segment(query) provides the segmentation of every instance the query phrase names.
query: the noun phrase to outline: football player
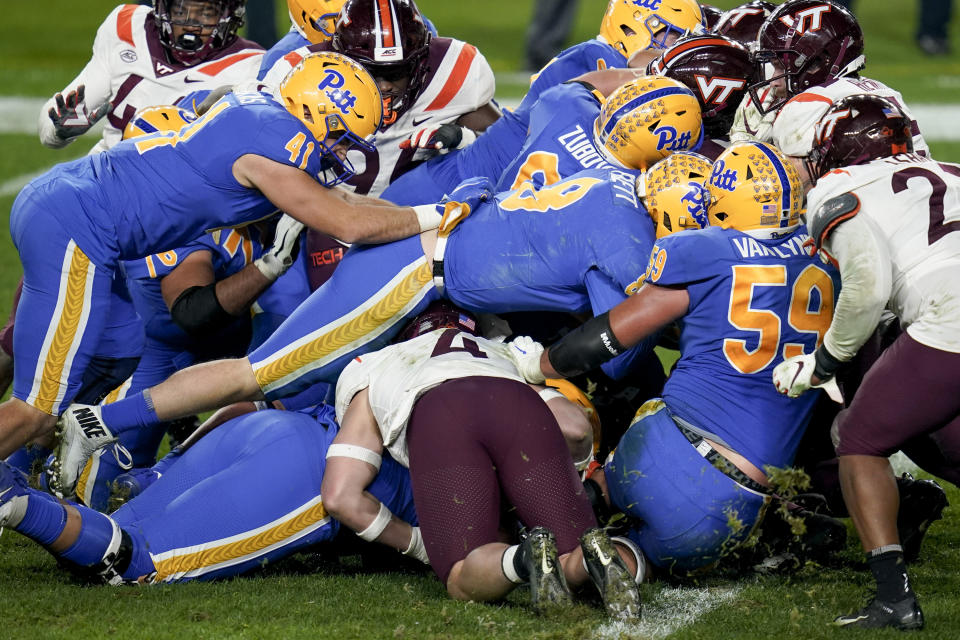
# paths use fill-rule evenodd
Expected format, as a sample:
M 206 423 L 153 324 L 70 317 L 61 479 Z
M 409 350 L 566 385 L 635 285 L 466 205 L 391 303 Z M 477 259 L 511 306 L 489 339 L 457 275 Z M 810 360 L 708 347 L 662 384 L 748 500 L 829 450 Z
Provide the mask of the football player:
M 375 84 L 363 68 L 338 53 L 308 56 L 279 89 L 284 103 L 265 93 L 238 93 L 227 96 L 199 119 L 177 133 L 163 132 L 124 142 L 109 151 L 58 166 L 26 186 L 15 201 L 11 215 L 11 234 L 24 266 L 25 287 L 16 315 L 34 331 L 16 331 L 14 398 L 0 406 L 0 457 L 52 429 L 57 417 L 76 394 L 91 358 L 96 356 L 115 296 L 110 290 L 121 262 L 182 245 L 208 229 L 239 225 L 264 218 L 280 208 L 298 220 L 350 242 L 392 241 L 440 223 L 436 211 L 421 212 L 329 188 L 351 173 L 344 154 L 350 145 L 363 145 L 380 121 L 381 104 Z
M 618 549 L 597 524 L 555 419 L 541 398 L 524 382 L 511 358 L 514 346 L 486 340 L 476 334 L 476 319 L 445 301 L 437 301 L 418 316 L 399 334 L 397 343 L 355 359 L 344 371 L 337 385 L 337 415 L 343 427 L 328 450 L 322 494 L 329 512 L 368 541 L 378 540 L 429 563 L 452 597 L 462 600 L 486 601 L 501 598 L 518 584 L 529 581 L 534 608 L 542 612 L 572 602 L 567 582 L 577 586 L 592 577 L 611 615 L 626 618 L 640 616 L 640 600 L 633 574 L 620 554 L 633 561 L 629 543 Z M 394 520 L 388 507 L 362 489 L 377 476 L 384 446 L 399 463 L 409 465 L 421 529 Z M 511 546 L 500 539 L 501 494 L 516 511 L 516 515 L 531 532 L 524 544 Z
M 842 7 L 825 0 L 788 0 L 769 16 L 759 31 L 756 53 L 758 82 L 750 88 L 750 95 L 740 103 L 730 134 L 731 140 L 756 140 L 774 143 L 789 156 L 805 156 L 811 148 L 815 125 L 832 103 L 848 95 L 871 93 L 888 98 L 910 115 L 900 94 L 877 80 L 859 76 L 859 70 L 865 65 L 863 33 L 853 13 Z M 929 153 L 914 117 L 910 116 L 915 148 L 918 153 Z
M 88 130 L 103 117 L 107 118 L 102 137 L 90 152 L 100 152 L 118 144 L 126 125 L 137 112 L 148 106 L 173 104 L 191 92 L 247 81 L 255 76 L 263 54 L 263 47 L 235 35 L 244 20 L 245 0 L 155 0 L 152 8 L 135 4 L 118 5 L 99 28 L 93 47 L 93 56 L 78 76 L 44 105 L 39 117 L 39 133 L 42 144 L 54 148 L 63 147 Z
M 763 0 L 750 0 L 738 6 L 726 11 L 713 30 L 715 34 L 724 36 L 739 42 L 751 50 L 755 49 L 758 32 L 768 16 L 776 9 L 776 4 Z
M 630 534 L 655 567 L 682 572 L 709 566 L 748 538 L 772 498 L 765 468 L 789 466 L 817 398 L 812 395 L 802 403 L 788 401 L 769 388 L 769 376 L 774 366 L 795 353 L 811 353 L 820 345 L 832 317 L 839 280 L 835 269 L 811 258 L 802 247 L 808 237 L 799 222 L 804 197 L 798 173 L 775 148 L 759 143 L 743 143 L 730 146 L 715 162 L 707 185 L 712 199 L 708 209 L 709 227 L 662 236 L 653 248 L 644 281 L 637 294 L 576 329 L 541 355 L 533 350 L 519 362 L 527 380 L 535 383 L 544 376 L 573 376 L 597 366 L 672 322 L 681 319 L 680 360 L 666 382 L 662 398 L 646 402 L 604 467 L 609 502 L 635 520 Z
M 331 41 L 295 50 L 278 60 L 264 77 L 264 83 L 275 84 L 304 55 L 312 51 L 338 51 L 360 62 L 374 77 L 384 100 L 384 123 L 376 135 L 376 149 L 352 152 L 349 157 L 359 171 L 345 183 L 358 193 L 378 195 L 395 179 L 441 149 L 447 150 L 465 147 L 501 115 L 492 101 L 495 83 L 493 73 L 485 58 L 474 46 L 456 39 L 433 37 L 416 5 L 410 0 L 349 0 L 343 7 Z
M 686 31 L 702 30 L 702 12 L 695 0 L 667 0 L 655 3 L 636 3 L 629 0 L 610 0 L 597 38 L 578 44 L 562 52 L 531 79 L 531 85 L 520 105 L 514 110 L 508 110 L 479 137 L 475 143 L 463 149 L 434 158 L 400 177 L 382 194 L 385 199 L 401 204 L 416 204 L 438 201 L 464 180 L 482 175 L 495 182 L 509 163 L 519 154 L 530 126 L 529 113 L 544 91 L 588 72 L 610 68 L 625 69 L 628 65 L 628 59 L 638 52 L 646 52 L 652 57 L 675 42 Z M 649 60 L 645 59 L 635 67 L 643 70 Z
M 24 474 L 0 460 L 0 525 L 16 530 L 45 547 L 58 559 L 58 563 L 81 577 L 106 584 L 158 584 L 233 577 L 255 569 L 318 542 L 334 540 L 341 526 L 325 510 L 320 490 L 326 462 L 323 456 L 338 430 L 333 408 L 322 404 L 311 413 L 265 410 L 248 414 L 222 424 L 181 455 L 147 491 L 108 516 L 78 504 L 59 501 L 50 495 L 28 487 Z M 367 490 L 399 517 L 417 524 L 407 470 L 387 458 Z
M 379 246 L 352 247 L 329 281 L 310 296 L 268 340 L 245 359 L 219 361 L 185 369 L 148 391 L 102 408 L 75 406 L 65 418 L 61 454 L 71 458 L 62 464 L 60 487 L 73 488 L 78 471 L 92 451 L 111 440 L 110 429 L 174 419 L 241 399 L 282 398 L 320 381 L 335 382 L 341 370 L 355 356 L 385 346 L 407 321 L 442 296 L 464 308 L 479 312 L 546 311 L 601 314 L 637 290 L 656 231 L 638 198 L 636 162 L 646 157 L 632 140 L 644 122 L 674 99 L 689 99 L 692 109 L 698 108 L 688 89 L 659 101 L 622 100 L 614 93 L 600 119 L 606 153 L 629 169 L 590 169 L 538 190 L 528 182 L 513 191 L 492 196 L 490 183 L 480 179 L 463 183 L 443 205 L 424 205 L 416 209 L 444 209 L 445 215 L 440 231 Z M 617 378 L 653 346 L 645 343 L 604 367 L 609 376 Z M 90 439 L 79 422 L 93 416 L 99 436 Z M 477 247 L 486 247 L 482 260 L 478 260 Z
M 887 457 L 903 446 L 926 438 L 942 454 L 939 466 L 930 470 L 956 484 L 960 483 L 956 453 L 960 448 L 960 320 L 956 269 L 960 261 L 960 166 L 936 161 L 913 151 L 911 119 L 893 103 L 877 95 L 848 95 L 831 106 L 817 125 L 811 153 L 800 162 L 808 177 L 808 226 L 814 245 L 823 258 L 839 266 L 843 287 L 832 324 L 817 352 L 791 358 L 773 370 L 776 389 L 794 398 L 832 378 L 841 364 L 852 359 L 877 326 L 884 308 L 894 312 L 904 330 L 871 366 L 848 407 L 839 414 L 834 424 L 842 492 L 878 586 L 875 597 L 861 611 L 836 619 L 839 625 L 920 629 L 925 622 L 905 570 L 903 549 L 897 531 L 898 491 Z

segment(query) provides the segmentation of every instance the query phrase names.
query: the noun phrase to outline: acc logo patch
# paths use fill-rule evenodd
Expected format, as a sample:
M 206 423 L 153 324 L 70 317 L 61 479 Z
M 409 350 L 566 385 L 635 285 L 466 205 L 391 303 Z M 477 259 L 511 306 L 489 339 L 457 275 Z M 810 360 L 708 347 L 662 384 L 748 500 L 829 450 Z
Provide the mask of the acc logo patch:
M 134 50 L 127 49 L 120 52 L 120 57 L 122 61 L 128 63 L 132 63 L 134 62 L 139 58 Z

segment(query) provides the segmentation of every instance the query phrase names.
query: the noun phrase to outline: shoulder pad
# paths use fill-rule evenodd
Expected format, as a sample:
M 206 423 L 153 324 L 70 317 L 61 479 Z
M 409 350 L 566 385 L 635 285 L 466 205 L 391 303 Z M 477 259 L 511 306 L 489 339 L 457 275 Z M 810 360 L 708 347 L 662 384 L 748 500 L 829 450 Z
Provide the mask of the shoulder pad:
M 818 250 L 822 247 L 823 243 L 836 226 L 853 217 L 859 212 L 860 206 L 859 198 L 855 194 L 848 192 L 825 201 L 808 225 L 809 234 Z

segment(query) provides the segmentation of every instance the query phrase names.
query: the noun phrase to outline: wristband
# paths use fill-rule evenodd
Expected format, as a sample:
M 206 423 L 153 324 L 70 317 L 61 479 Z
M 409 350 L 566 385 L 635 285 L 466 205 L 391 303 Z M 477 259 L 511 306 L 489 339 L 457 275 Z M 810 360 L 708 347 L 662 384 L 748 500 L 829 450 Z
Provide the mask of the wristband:
M 439 226 L 442 219 L 442 214 L 435 203 L 426 205 L 419 205 L 412 207 L 416 214 L 418 223 L 421 231 L 425 231 L 435 229 Z
M 548 359 L 552 368 L 562 377 L 569 378 L 598 367 L 625 351 L 626 347 L 620 343 L 612 331 L 609 320 L 609 311 L 589 320 L 569 333 L 562 339 L 548 350 Z
M 282 261 L 269 252 L 253 262 L 257 268 L 270 282 L 274 282 L 284 273 L 285 269 Z
M 833 356 L 824 345 L 822 345 L 814 352 L 815 360 L 814 374 L 823 382 L 832 378 L 843 363 L 843 362 Z

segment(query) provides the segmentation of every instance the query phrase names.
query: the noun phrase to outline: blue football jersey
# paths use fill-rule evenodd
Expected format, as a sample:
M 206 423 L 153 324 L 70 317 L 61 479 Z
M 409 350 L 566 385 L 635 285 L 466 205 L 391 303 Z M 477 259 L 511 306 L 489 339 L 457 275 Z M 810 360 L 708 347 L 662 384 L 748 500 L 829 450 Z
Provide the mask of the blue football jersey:
M 531 78 L 531 85 L 523 101 L 531 104 L 538 100 L 543 92 L 562 83 L 588 72 L 612 68 L 627 68 L 628 59 L 608 44 L 595 38 L 574 45 L 562 51 Z
M 495 312 L 542 310 L 599 313 L 628 296 L 643 275 L 655 235 L 653 223 L 638 200 L 634 186 L 638 171 L 591 169 L 539 190 L 528 184 L 515 191 L 498 194 L 494 200 L 479 207 L 450 234 L 444 261 L 447 293 L 454 302 L 469 309 Z
M 78 246 L 96 263 L 106 267 L 116 264 L 117 257 L 128 260 L 179 247 L 213 229 L 240 225 L 270 216 L 277 209 L 260 191 L 241 186 L 232 174 L 233 163 L 244 154 L 255 154 L 302 169 L 314 177 L 320 173 L 321 156 L 310 130 L 269 94 L 261 93 L 228 94 L 199 119 L 178 132 L 163 132 L 125 141 L 106 152 L 59 165 L 27 186 L 71 199 L 54 214 L 71 233 Z M 67 193 L 62 188 L 66 182 L 72 187 Z
M 599 113 L 603 99 L 602 95 L 581 83 L 565 83 L 545 91 L 530 111 L 529 130 L 523 146 L 517 156 L 503 172 L 497 185 L 497 192 L 515 190 L 525 181 L 531 181 L 535 188 L 551 184 L 586 169 L 618 168 L 606 161 L 594 144 L 593 135 L 593 125 Z
M 778 393 L 772 382 L 772 369 L 786 358 L 815 350 L 830 325 L 839 288 L 839 272 L 810 256 L 801 245 L 809 238 L 803 228 L 776 239 L 760 240 L 740 231 L 711 227 L 701 230 L 681 232 L 658 240 L 651 254 L 646 281 L 663 286 L 685 286 L 690 296 L 690 307 L 682 322 L 680 345 L 681 356 L 662 393 L 672 414 L 716 435 L 762 470 L 764 465 L 789 466 L 819 394 L 808 394 L 794 400 Z

